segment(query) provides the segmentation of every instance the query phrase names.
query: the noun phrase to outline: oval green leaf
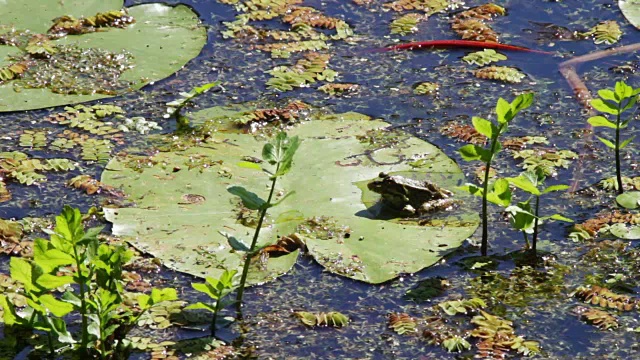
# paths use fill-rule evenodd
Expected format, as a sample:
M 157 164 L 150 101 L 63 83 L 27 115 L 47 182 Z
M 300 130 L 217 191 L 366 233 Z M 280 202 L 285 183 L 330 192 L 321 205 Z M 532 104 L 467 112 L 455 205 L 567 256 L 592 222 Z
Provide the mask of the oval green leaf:
M 133 68 L 126 70 L 119 79 L 129 82 L 129 88 L 112 95 L 102 94 L 66 94 L 54 93 L 48 88 L 21 88 L 19 93 L 13 89 L 19 80 L 0 82 L 0 112 L 25 110 L 79 103 L 109 97 L 140 88 L 152 82 L 165 78 L 180 69 L 191 59 L 198 55 L 206 42 L 207 37 L 205 28 L 201 26 L 197 15 L 189 7 L 182 5 L 172 6 L 156 3 L 133 6 L 127 9 L 129 15 L 135 19 L 135 23 L 129 25 L 125 28 L 103 28 L 102 31 L 80 35 L 69 35 L 50 42 L 54 45 L 72 45 L 84 49 L 92 48 L 105 50 L 114 53 L 120 53 L 124 50 L 130 54 Z M 0 16 L 7 27 L 0 27 L 0 34 L 9 31 L 12 27 L 18 30 L 28 30 L 34 34 L 45 34 L 51 25 L 53 19 L 65 15 L 71 15 L 77 18 L 93 16 L 97 13 L 123 9 L 123 0 L 10 0 L 3 2 L 0 12 Z M 24 56 L 24 52 L 14 46 L 0 45 L 0 68 L 14 63 L 8 56 Z
M 631 191 L 618 195 L 616 198 L 616 202 L 621 206 L 628 209 L 637 209 L 640 205 L 640 191 Z
M 301 141 L 290 172 L 278 180 L 276 193 L 282 195 L 295 190 L 295 195 L 269 210 L 269 220 L 259 236 L 259 245 L 274 243 L 277 237 L 295 232 L 305 241 L 311 255 L 328 270 L 334 273 L 370 283 L 380 283 L 394 278 L 403 273 L 413 273 L 433 264 L 473 234 L 479 221 L 473 197 L 455 188 L 465 179 L 455 162 L 433 145 L 405 133 L 398 133 L 398 145 L 375 148 L 360 137 L 387 127 L 387 123 L 348 113 L 349 117 L 361 120 L 329 120 L 346 118 L 347 114 L 306 122 L 290 130 L 289 136 L 299 136 Z M 198 276 L 219 277 L 225 269 L 240 269 L 245 253 L 233 250 L 227 239 L 231 236 L 250 244 L 254 229 L 237 222 L 240 201 L 226 190 L 230 186 L 241 186 L 265 197 L 270 181 L 267 175 L 239 166 L 230 168 L 231 178 L 221 176 L 215 166 L 199 170 L 173 172 L 176 167 L 182 168 L 195 155 L 228 164 L 236 164 L 245 156 L 260 156 L 264 141 L 248 135 L 229 133 L 215 133 L 208 145 L 173 153 L 160 153 L 153 157 L 156 165 L 138 172 L 127 167 L 128 157 L 111 160 L 101 179 L 106 184 L 122 188 L 138 206 L 134 208 L 104 208 L 106 218 L 113 223 L 114 234 L 123 236 L 135 246 L 161 259 L 171 268 Z M 429 179 L 454 192 L 464 203 L 459 210 L 437 212 L 423 220 L 422 226 L 416 219 L 400 219 L 378 202 L 380 196 L 368 190 L 366 184 L 377 178 L 380 172 L 399 174 L 416 179 Z M 254 265 L 249 275 L 253 284 L 267 281 L 287 271 L 296 261 L 296 253 L 268 259 L 265 271 Z M 180 203 L 185 193 L 200 194 L 207 200 L 197 205 Z M 427 160 L 430 165 L 414 171 L 410 164 L 418 158 Z M 314 230 L 314 224 L 321 230 L 325 225 L 335 228 L 337 232 Z M 302 216 L 288 216 L 294 213 Z

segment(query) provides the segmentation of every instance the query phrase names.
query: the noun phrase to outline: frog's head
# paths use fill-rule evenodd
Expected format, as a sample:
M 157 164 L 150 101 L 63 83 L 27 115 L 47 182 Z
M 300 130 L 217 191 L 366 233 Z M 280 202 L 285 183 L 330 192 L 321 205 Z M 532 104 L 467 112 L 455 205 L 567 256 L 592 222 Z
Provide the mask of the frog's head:
M 379 178 L 372 181 L 367 184 L 368 189 L 379 194 L 383 194 L 387 192 L 388 192 L 388 186 L 389 186 L 388 182 L 389 176 L 387 173 L 382 172 L 379 174 Z

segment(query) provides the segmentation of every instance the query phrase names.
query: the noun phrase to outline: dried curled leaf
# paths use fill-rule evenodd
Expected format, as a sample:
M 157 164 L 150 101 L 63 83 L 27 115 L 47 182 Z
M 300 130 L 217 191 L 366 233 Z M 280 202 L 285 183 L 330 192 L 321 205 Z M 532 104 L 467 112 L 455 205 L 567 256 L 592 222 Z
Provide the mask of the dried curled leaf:
M 405 313 L 390 313 L 388 319 L 388 327 L 392 329 L 395 332 L 401 335 L 409 333 L 413 334 L 417 332 L 417 323 L 416 319 Z
M 0 83 L 7 81 L 13 80 L 18 78 L 28 69 L 29 65 L 29 61 L 20 61 L 7 66 L 0 69 Z
M 482 299 L 478 298 L 470 298 L 472 299 L 455 300 L 451 300 L 442 302 L 437 305 L 447 314 L 450 315 L 462 314 L 466 314 L 471 311 L 475 311 L 486 307 L 486 303 Z
M 602 330 L 606 330 L 618 328 L 619 324 L 617 318 L 609 313 L 605 311 L 593 308 L 586 307 L 582 306 L 578 306 L 573 309 L 574 314 L 580 315 L 580 318 L 588 323 L 593 325 Z
M 342 20 L 324 15 L 319 11 L 311 7 L 303 7 L 293 6 L 288 9 L 288 13 L 282 18 L 283 22 L 291 24 L 305 23 L 315 27 L 330 29 L 335 29 Z
M 591 287 L 580 287 L 574 291 L 572 295 L 580 299 L 586 303 L 595 305 L 607 308 L 616 309 L 620 311 L 630 311 L 636 308 L 638 304 L 638 299 L 625 295 L 617 294 L 606 288 L 595 285 Z
M 414 94 L 419 95 L 432 95 L 437 94 L 441 86 L 437 83 L 429 82 L 422 82 L 417 85 L 414 89 Z
M 466 55 L 461 59 L 469 64 L 475 64 L 481 66 L 507 59 L 505 55 L 498 53 L 492 49 L 484 49 L 481 51 L 473 52 Z
M 348 325 L 349 320 L 347 316 L 335 311 L 325 313 L 325 312 L 312 313 L 310 312 L 300 311 L 293 314 L 300 319 L 302 323 L 308 326 L 319 326 L 342 327 Z
M 360 85 L 351 83 L 329 83 L 331 84 L 326 84 L 319 87 L 318 90 L 330 95 L 335 96 L 339 96 L 351 93 L 356 93 L 360 89 Z
M 511 150 L 518 151 L 525 149 L 529 145 L 534 145 L 541 144 L 548 145 L 549 143 L 548 139 L 543 136 L 524 136 L 520 137 L 514 137 L 508 138 L 502 141 L 502 146 L 507 149 Z
M 462 39 L 469 40 L 491 42 L 498 42 L 498 34 L 485 23 L 490 20 L 499 15 L 501 16 L 505 15 L 505 9 L 500 6 L 490 3 L 488 3 L 459 13 L 454 17 L 451 23 L 452 28 Z
M 426 15 L 415 13 L 411 13 L 400 17 L 394 20 L 390 25 L 390 30 L 391 34 L 397 34 L 403 36 L 415 32 L 419 29 L 417 27 L 420 22 L 427 19 Z
M 535 341 L 528 341 L 521 337 L 515 335 L 512 323 L 499 317 L 480 310 L 481 314 L 474 317 L 471 322 L 477 326 L 471 333 L 471 336 L 476 337 L 482 340 L 476 345 L 479 351 L 478 357 L 488 359 L 504 359 L 510 351 L 514 350 L 523 355 L 527 356 L 539 353 L 539 343 Z
M 440 130 L 441 134 L 459 140 L 473 144 L 480 145 L 484 145 L 488 139 L 485 136 L 477 132 L 473 126 L 467 124 L 463 125 L 458 124 L 451 122 L 444 126 Z
M 6 187 L 6 185 L 3 180 L 2 182 L 0 179 L 0 203 L 8 201 L 11 199 L 11 194 Z
M 392 2 L 384 4 L 383 7 L 391 9 L 398 12 L 401 12 L 409 10 L 416 10 L 425 12 L 428 16 L 436 13 L 445 11 L 450 5 L 450 0 L 397 0 Z
M 593 37 L 594 43 L 597 44 L 606 43 L 604 44 L 610 45 L 618 42 L 622 35 L 622 32 L 618 23 L 614 20 L 610 20 L 608 21 L 604 21 L 593 27 L 589 31 L 582 33 L 578 35 L 584 38 Z
M 499 80 L 504 82 L 513 83 L 519 83 L 527 76 L 515 68 L 504 66 L 488 66 L 474 71 L 474 75 L 478 78 L 482 79 Z
M 79 175 L 67 181 L 66 186 L 73 187 L 84 191 L 90 195 L 102 192 L 106 192 L 110 194 L 118 194 L 117 190 L 111 186 L 104 184 L 88 175 Z

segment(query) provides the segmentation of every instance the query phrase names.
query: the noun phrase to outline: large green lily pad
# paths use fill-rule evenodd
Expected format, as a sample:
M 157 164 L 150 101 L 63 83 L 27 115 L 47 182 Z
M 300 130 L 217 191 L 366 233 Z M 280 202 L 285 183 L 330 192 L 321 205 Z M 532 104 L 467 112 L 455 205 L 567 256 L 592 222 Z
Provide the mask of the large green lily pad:
M 472 200 L 456 190 L 456 196 L 466 202 L 458 211 L 437 213 L 420 224 L 414 219 L 403 219 L 375 201 L 380 197 L 369 191 L 365 184 L 378 177 L 379 172 L 397 173 L 417 179 L 430 179 L 451 190 L 464 179 L 456 163 L 435 146 L 400 131 L 386 142 L 371 144 L 371 139 L 376 137 L 376 129 L 387 127 L 387 123 L 355 113 L 341 115 L 327 116 L 297 126 L 289 131 L 290 136 L 300 136 L 302 141 L 290 173 L 278 182 L 278 194 L 295 191 L 294 195 L 270 210 L 270 225 L 262 230 L 260 242 L 274 243 L 278 235 L 286 235 L 296 231 L 305 240 L 310 253 L 327 271 L 370 283 L 381 283 L 404 273 L 413 273 L 433 264 L 474 232 L 479 220 Z M 159 153 L 153 157 L 154 165 L 137 172 L 124 165 L 131 159 L 126 157 L 111 160 L 101 180 L 111 186 L 121 187 L 137 206 L 133 208 L 105 209 L 106 218 L 113 223 L 113 234 L 126 237 L 133 245 L 162 259 L 169 267 L 195 275 L 219 276 L 223 268 L 239 268 L 244 253 L 233 250 L 220 230 L 248 244 L 254 229 L 237 222 L 239 201 L 225 190 L 231 185 L 239 185 L 266 197 L 268 177 L 259 171 L 236 165 L 246 156 L 260 157 L 264 140 L 245 134 L 217 133 L 205 145 L 178 152 Z M 266 281 L 284 272 L 295 262 L 295 255 L 269 259 L 269 271 L 252 270 L 253 282 Z M 221 160 L 223 164 L 187 171 L 188 164 L 202 161 L 204 156 L 212 165 Z M 205 201 L 197 204 L 187 204 L 186 193 L 203 196 Z
M 640 29 L 640 0 L 619 0 L 618 2 L 620 10 L 628 21 L 634 26 L 638 29 Z
M 99 49 L 118 54 L 125 52 L 131 55 L 132 68 L 125 71 L 119 80 L 129 81 L 129 87 L 126 91 L 140 88 L 147 84 L 165 78 L 181 68 L 191 59 L 198 55 L 206 42 L 206 30 L 201 26 L 197 15 L 189 7 L 182 5 L 172 6 L 156 3 L 133 6 L 127 9 L 129 14 L 135 19 L 135 23 L 129 25 L 125 28 L 104 28 L 97 32 L 80 35 L 69 35 L 51 42 L 54 46 L 71 45 L 81 48 Z M 0 9 L 0 18 L 4 27 L 0 29 L 0 33 L 4 33 L 13 28 L 20 31 L 27 30 L 34 34 L 45 34 L 51 25 L 53 19 L 65 15 L 71 15 L 77 18 L 92 16 L 99 12 L 123 9 L 123 0 L 9 0 L 2 2 Z M 0 82 L 0 111 L 17 111 L 84 102 L 112 96 L 118 94 L 73 94 L 55 93 L 49 88 L 23 88 L 18 92 L 14 87 L 19 80 Z M 16 62 L 7 56 L 22 56 L 24 51 L 14 46 L 0 45 L 0 67 L 4 67 Z M 92 64 L 88 63 L 86 67 L 90 68 Z

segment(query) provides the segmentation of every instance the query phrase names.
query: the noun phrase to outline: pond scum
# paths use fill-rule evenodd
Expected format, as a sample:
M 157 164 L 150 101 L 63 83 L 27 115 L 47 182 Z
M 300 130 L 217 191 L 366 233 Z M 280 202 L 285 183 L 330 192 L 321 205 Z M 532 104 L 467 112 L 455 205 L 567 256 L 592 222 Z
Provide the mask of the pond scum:
M 196 356 L 203 359 L 241 358 L 261 355 L 250 343 L 259 321 L 289 329 L 299 326 L 327 337 L 365 321 L 357 312 L 309 308 L 304 304 L 287 314 L 261 313 L 254 318 L 218 316 L 232 302 L 225 298 L 237 288 L 235 273 L 193 282 L 194 289 L 208 296 L 211 302 L 190 304 L 172 288 L 156 277 L 163 263 L 119 238 L 100 234 L 101 228 L 88 228 L 91 223 L 104 222 L 101 211 L 94 207 L 85 214 L 66 206 L 53 222 L 51 218 L 0 219 L 0 251 L 9 257 L 8 274 L 0 274 L 4 328 L 0 346 L 0 358 L 12 358 L 27 348 L 33 358 L 65 356 L 76 350 L 79 356 L 106 359 L 126 358 L 133 352 L 148 352 L 153 360 Z M 640 249 L 629 241 L 640 238 L 640 216 L 634 207 L 620 206 L 609 199 L 614 192 L 640 192 L 639 177 L 607 178 L 574 194 L 609 202 L 607 209 L 570 227 L 567 237 L 578 249 L 573 266 L 566 265 L 560 254 L 524 250 L 486 256 L 466 256 L 476 249 L 465 246 L 449 255 L 462 277 L 428 277 L 405 292 L 404 303 L 377 324 L 380 333 L 400 344 L 439 347 L 465 357 L 496 359 L 525 356 L 553 359 L 551 338 L 538 339 L 528 334 L 527 316 L 561 313 L 591 326 L 594 336 L 640 332 L 637 322 L 638 300 L 634 295 L 640 278 Z M 66 186 L 89 195 L 100 195 L 107 207 L 135 208 L 135 199 L 129 198 L 126 190 L 99 180 L 87 172 L 94 163 L 104 167 L 118 153 L 124 168 L 143 175 L 148 169 L 167 169 L 165 180 L 183 171 L 205 173 L 231 185 L 238 178 L 231 163 L 210 157 L 194 155 L 177 167 L 157 160 L 160 154 L 221 145 L 219 134 L 244 134 L 268 143 L 282 130 L 292 130 L 307 122 L 365 117 L 356 113 L 333 114 L 291 97 L 276 104 L 248 103 L 241 109 L 190 123 L 196 115 L 186 112 L 206 90 L 183 98 L 178 108 L 168 104 L 168 118 L 185 122 L 174 134 L 150 136 L 154 151 L 119 152 L 139 135 L 162 129 L 156 122 L 130 115 L 124 107 L 106 104 L 69 106 L 38 119 L 50 126 L 16 131 L 13 150 L 0 152 L 0 203 L 10 203 L 22 187 L 44 186 L 46 181 L 67 174 Z M 222 36 L 268 54 L 274 59 L 298 58 L 263 71 L 270 76 L 263 85 L 269 90 L 287 92 L 316 86 L 326 97 L 348 97 L 368 90 L 356 82 L 335 83 L 341 72 L 331 65 L 331 48 L 358 39 L 348 22 L 302 4 L 300 0 L 219 0 L 239 13 L 233 21 L 225 22 Z M 132 53 L 54 44 L 51 40 L 130 26 L 137 21 L 121 9 L 81 18 L 59 16 L 45 35 L 1 27 L 0 44 L 20 49 L 0 70 L 0 83 L 16 90 L 45 88 L 57 94 L 88 94 L 119 95 L 131 90 L 132 83 L 120 77 L 134 66 Z M 335 252 L 307 249 L 309 238 L 327 242 L 368 241 L 350 237 L 355 230 L 331 216 L 303 218 L 294 211 L 266 220 L 267 225 L 298 221 L 292 232 L 250 252 L 241 240 L 226 234 L 231 247 L 249 262 L 253 272 L 266 271 L 272 259 L 305 253 L 334 273 L 355 278 L 366 271 L 368 260 Z M 498 42 L 500 34 L 491 26 L 508 13 L 497 4 L 485 4 L 459 12 L 460 1 L 432 0 L 397 0 L 379 6 L 396 14 L 387 27 L 392 35 L 414 34 L 434 14 L 455 12 L 450 21 L 451 30 L 463 39 Z M 551 179 L 580 160 L 579 153 L 552 145 L 548 137 L 537 135 L 502 137 L 498 143 L 520 169 Z M 375 152 L 402 149 L 411 136 L 398 127 L 368 129 L 354 138 L 367 151 L 335 165 L 345 168 L 406 163 L 416 172 L 432 166 L 430 159 L 376 156 Z M 490 65 L 508 58 L 492 49 L 467 54 L 462 60 L 478 69 L 462 69 L 455 75 L 513 84 L 527 81 L 528 75 L 515 67 Z M 496 129 L 475 119 L 449 122 L 439 128 L 442 135 L 481 150 Z M 188 340 L 166 339 L 162 330 L 180 328 L 214 331 L 227 325 L 242 335 L 232 344 L 212 336 Z M 584 31 L 574 31 L 575 40 L 590 38 L 597 44 L 615 44 L 623 34 L 616 21 L 603 21 Z M 608 92 L 598 92 L 613 115 L 612 102 L 628 98 L 627 109 L 636 109 L 637 90 L 620 81 Z M 489 178 L 493 193 L 509 206 L 516 187 L 534 194 L 531 188 L 522 189 L 521 183 L 498 194 L 494 186 L 507 170 L 503 163 L 476 170 Z M 255 229 L 258 217 L 251 193 L 232 205 L 238 224 Z M 518 203 L 519 209 L 504 213 L 519 232 L 534 234 L 533 210 Z M 437 99 L 447 85 L 428 79 L 414 85 L 413 94 Z M 188 192 L 177 203 L 181 208 L 196 207 L 208 202 L 206 196 Z M 226 267 L 209 248 L 199 249 L 220 271 Z M 259 168 L 265 160 L 246 156 L 242 166 Z M 264 28 L 265 20 L 286 23 L 290 30 Z M 502 98 L 495 111 L 514 111 Z M 357 0 L 357 6 L 373 8 L 372 2 Z M 587 275 L 575 268 L 591 268 Z M 276 203 L 287 197 L 281 192 Z

